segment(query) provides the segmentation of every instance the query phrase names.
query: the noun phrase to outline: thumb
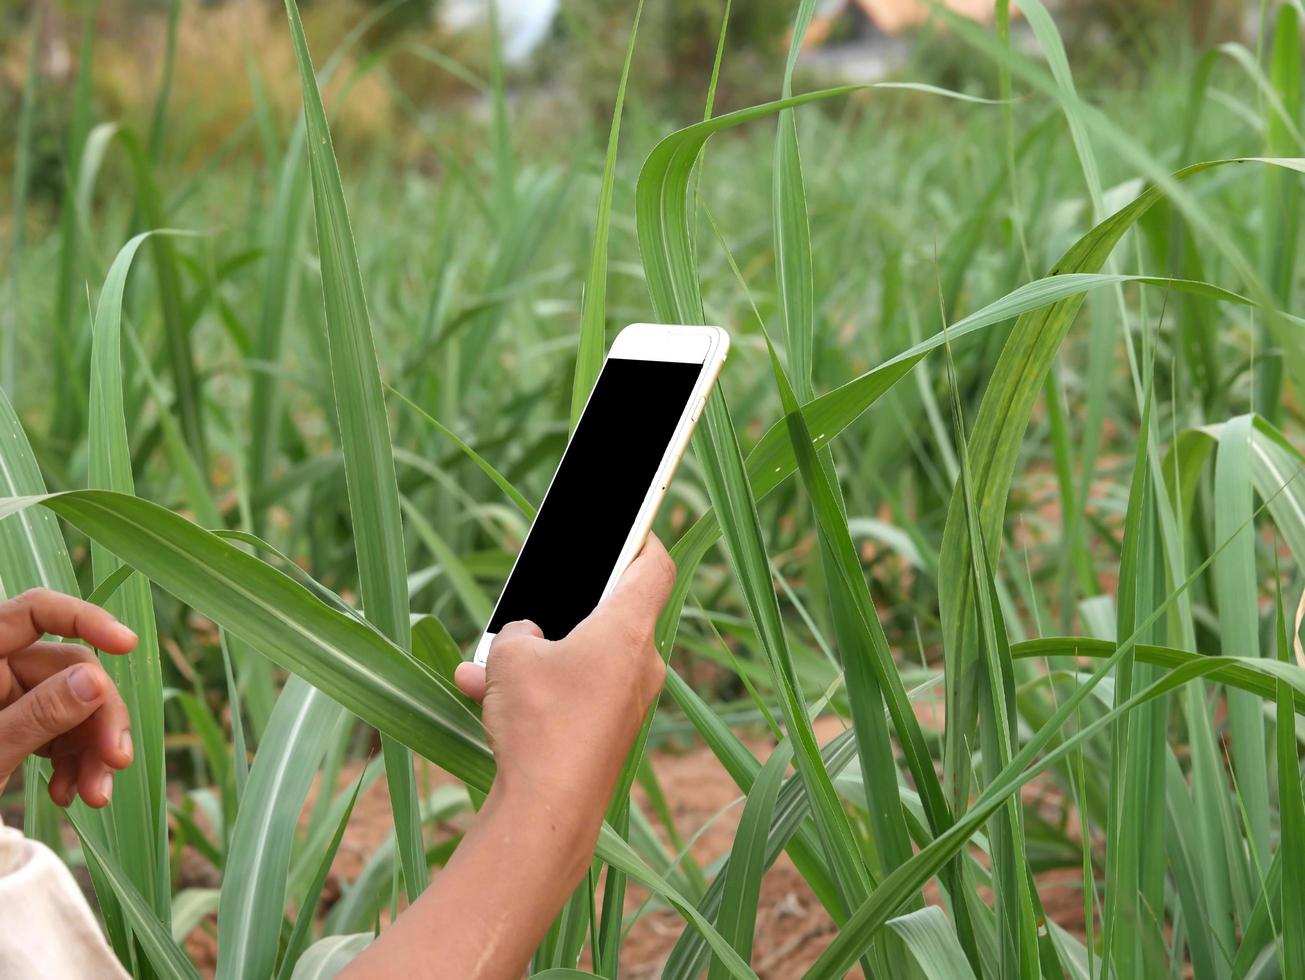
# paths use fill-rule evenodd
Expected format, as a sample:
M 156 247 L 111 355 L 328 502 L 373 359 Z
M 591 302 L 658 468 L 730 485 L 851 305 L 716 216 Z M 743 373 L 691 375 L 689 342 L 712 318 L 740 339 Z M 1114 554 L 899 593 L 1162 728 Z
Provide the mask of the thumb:
M 608 600 L 611 604 L 639 617 L 647 617 L 654 622 L 670 596 L 676 577 L 676 565 L 659 539 L 650 533 L 643 548 L 622 575 Z
M 458 664 L 454 674 L 455 684 L 466 697 L 477 703 L 483 703 L 487 688 L 487 667 L 469 661 Z M 498 632 L 491 646 L 489 654 L 489 662 L 498 662 L 502 659 L 495 652 L 504 650 L 504 642 L 515 636 L 543 639 L 543 633 L 539 626 L 529 620 L 518 620 L 506 624 Z
M 455 684 L 464 696 L 477 703 L 483 702 L 486 689 L 486 669 L 482 666 L 469 661 L 458 664 L 454 673 Z
M 103 702 L 109 682 L 99 664 L 81 663 L 51 676 L 0 712 L 0 774 L 7 777 L 31 754 L 39 750 L 55 738 L 69 731 L 87 719 Z

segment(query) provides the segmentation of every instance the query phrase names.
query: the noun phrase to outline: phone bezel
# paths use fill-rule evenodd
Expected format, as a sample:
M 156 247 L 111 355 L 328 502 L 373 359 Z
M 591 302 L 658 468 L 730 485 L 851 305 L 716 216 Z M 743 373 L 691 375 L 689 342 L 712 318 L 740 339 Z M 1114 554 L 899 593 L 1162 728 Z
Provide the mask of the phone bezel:
M 683 409 L 611 574 L 600 597 L 600 602 L 609 595 L 625 569 L 643 546 L 657 512 L 690 439 L 708 395 L 728 354 L 729 336 L 722 328 L 711 326 L 686 326 L 639 323 L 629 325 L 618 334 L 604 363 L 613 358 L 681 363 L 701 363 L 702 367 Z M 474 654 L 474 661 L 484 666 L 496 634 L 486 629 L 478 640 Z M 520 555 L 529 544 L 529 531 L 500 593 L 489 621 L 493 622 L 507 585 L 515 571 Z M 538 510 L 543 513 L 556 470 Z M 571 446 L 569 441 L 558 464 L 559 470 Z M 590 405 L 587 400 L 581 418 Z

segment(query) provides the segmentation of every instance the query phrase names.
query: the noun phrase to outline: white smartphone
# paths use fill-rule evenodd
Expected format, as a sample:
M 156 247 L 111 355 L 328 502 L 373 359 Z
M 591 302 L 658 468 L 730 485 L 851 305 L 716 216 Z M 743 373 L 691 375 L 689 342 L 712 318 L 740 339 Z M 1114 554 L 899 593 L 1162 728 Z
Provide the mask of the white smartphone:
M 508 623 L 526 618 L 537 624 L 548 639 L 562 639 L 613 589 L 622 572 L 639 552 L 728 352 L 729 336 L 718 327 L 635 324 L 624 328 L 615 340 L 476 650 L 474 660 L 484 665 L 496 634 Z

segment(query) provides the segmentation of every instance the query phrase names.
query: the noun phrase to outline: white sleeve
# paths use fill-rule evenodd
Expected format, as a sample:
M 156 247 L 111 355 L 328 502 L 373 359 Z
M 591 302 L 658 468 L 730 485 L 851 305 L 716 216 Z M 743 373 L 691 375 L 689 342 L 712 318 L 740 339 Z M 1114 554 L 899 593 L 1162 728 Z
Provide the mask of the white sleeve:
M 87 903 L 67 867 L 46 845 L 25 838 L 20 831 L 0 825 L 0 977 L 93 980 L 131 980 L 112 952 Z

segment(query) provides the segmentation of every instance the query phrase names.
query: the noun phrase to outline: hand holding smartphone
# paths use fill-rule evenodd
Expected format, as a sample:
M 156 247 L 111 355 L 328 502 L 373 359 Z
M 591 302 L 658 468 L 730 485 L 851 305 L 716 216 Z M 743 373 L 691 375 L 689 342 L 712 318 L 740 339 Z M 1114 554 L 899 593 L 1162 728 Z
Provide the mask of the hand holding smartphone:
M 475 653 L 475 662 L 484 665 L 495 635 L 509 622 L 528 619 L 538 625 L 547 639 L 561 640 L 605 598 L 643 545 L 665 493 L 728 352 L 729 336 L 718 327 L 635 324 L 624 329 L 616 338 Z

